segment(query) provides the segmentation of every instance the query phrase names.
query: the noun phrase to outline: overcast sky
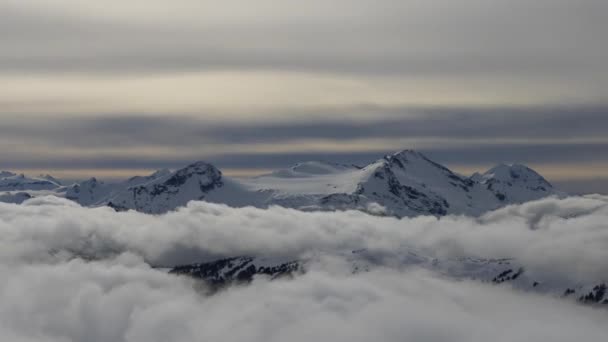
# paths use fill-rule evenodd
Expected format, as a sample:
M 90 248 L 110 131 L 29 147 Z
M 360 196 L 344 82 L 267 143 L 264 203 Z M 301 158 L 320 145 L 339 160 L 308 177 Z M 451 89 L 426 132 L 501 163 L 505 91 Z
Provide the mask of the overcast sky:
M 69 0 L 3 0 L 0 5 L 0 168 L 34 173 L 51 172 L 59 176 L 77 178 L 89 174 L 113 179 L 162 167 L 176 167 L 198 159 L 210 161 L 234 175 L 254 174 L 308 159 L 326 159 L 363 164 L 392 151 L 408 148 L 419 149 L 435 160 L 466 174 L 499 162 L 522 162 L 530 165 L 569 192 L 608 191 L 608 45 L 607 0 L 364 0 L 300 1 L 112 0 L 100 2 Z

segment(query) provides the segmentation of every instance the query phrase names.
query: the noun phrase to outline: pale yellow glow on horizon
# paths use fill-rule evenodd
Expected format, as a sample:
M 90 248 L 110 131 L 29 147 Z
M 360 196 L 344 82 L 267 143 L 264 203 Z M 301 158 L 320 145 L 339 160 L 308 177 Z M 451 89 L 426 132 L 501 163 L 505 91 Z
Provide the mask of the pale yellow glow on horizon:
M 121 158 L 128 157 L 137 160 L 146 160 L 170 157 L 177 159 L 195 159 L 204 156 L 214 156 L 232 154 L 250 154 L 320 153 L 375 152 L 381 153 L 404 149 L 425 150 L 441 149 L 447 146 L 453 147 L 500 146 L 536 145 L 534 146 L 601 144 L 608 144 L 608 137 L 535 138 L 471 138 L 437 137 L 427 137 L 403 138 L 357 138 L 349 139 L 309 138 L 280 140 L 280 142 L 240 143 L 205 141 L 201 138 L 198 144 L 181 146 L 158 145 L 134 146 L 89 146 L 81 147 L 73 145 L 65 146 L 51 146 L 47 143 L 27 142 L 21 142 L 17 143 L 0 138 L 0 153 L 6 156 L 18 156 L 22 154 L 27 154 L 38 160 L 48 158 L 83 158 L 94 155 L 98 158 Z
M 100 179 L 113 180 L 120 180 L 129 178 L 135 176 L 143 176 L 148 175 L 156 171 L 155 169 L 145 168 L 117 168 L 113 169 L 99 168 L 98 169 L 90 168 L 59 169 L 47 168 L 29 168 L 27 169 L 17 169 L 11 171 L 28 175 L 33 176 L 48 174 L 60 179 L 87 179 L 91 177 L 96 177 Z M 608 163 L 595 163 L 583 163 L 575 165 L 565 164 L 545 164 L 539 163 L 525 164 L 539 173 L 549 181 L 573 181 L 603 179 L 608 179 Z M 224 175 L 231 177 L 251 177 L 269 173 L 279 168 L 222 168 L 221 170 Z M 465 176 L 469 176 L 476 172 L 482 173 L 494 166 L 489 164 L 446 164 L 450 169 Z
M 305 109 L 328 107 L 345 107 L 366 104 L 382 106 L 483 106 L 556 104 L 570 89 L 552 83 L 548 80 L 526 81 L 505 78 L 502 83 L 489 85 L 486 80 L 476 78 L 424 77 L 355 76 L 327 73 L 310 73 L 287 71 L 209 71 L 205 72 L 118 75 L 110 74 L 80 74 L 0 75 L 0 104 L 6 113 L 36 114 L 109 115 L 117 116 L 127 113 L 147 115 L 187 114 L 209 118 L 220 118 L 227 121 L 248 118 L 258 120 L 264 118 L 285 116 L 281 109 Z M 314 114 L 307 112 L 304 117 L 316 116 L 327 117 L 328 113 L 321 111 Z

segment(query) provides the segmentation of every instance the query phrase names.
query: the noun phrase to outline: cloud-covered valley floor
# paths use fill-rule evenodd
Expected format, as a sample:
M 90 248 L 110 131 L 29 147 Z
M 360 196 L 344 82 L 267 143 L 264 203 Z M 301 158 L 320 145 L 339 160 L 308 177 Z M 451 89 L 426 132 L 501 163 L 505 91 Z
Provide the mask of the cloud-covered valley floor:
M 115 212 L 109 208 L 83 208 L 69 201 L 53 197 L 36 198 L 19 205 L 0 203 L 0 322 L 0 341 L 307 341 L 314 339 L 330 341 L 535 341 L 601 341 L 608 335 L 608 312 L 601 305 L 585 306 L 550 289 L 604 283 L 608 278 L 608 198 L 601 196 L 552 198 L 504 208 L 476 218 L 460 216 L 403 218 L 377 217 L 355 211 L 337 212 L 304 212 L 276 207 L 268 209 L 236 208 L 194 201 L 185 208 L 159 216 L 130 212 Z M 200 282 L 186 277 L 177 277 L 160 268 L 241 255 L 256 256 L 281 260 L 311 260 L 306 273 L 277 281 L 258 276 L 251 284 L 233 286 L 212 295 L 205 295 Z M 423 264 L 403 265 L 403 255 L 414 251 L 430 260 L 507 259 L 525 268 L 525 278 L 519 283 L 494 284 L 469 277 L 457 277 L 451 269 L 427 267 Z M 377 265 L 366 272 L 352 272 L 350 256 L 361 249 L 374 256 Z M 542 291 L 523 286 L 524 281 L 538 280 Z

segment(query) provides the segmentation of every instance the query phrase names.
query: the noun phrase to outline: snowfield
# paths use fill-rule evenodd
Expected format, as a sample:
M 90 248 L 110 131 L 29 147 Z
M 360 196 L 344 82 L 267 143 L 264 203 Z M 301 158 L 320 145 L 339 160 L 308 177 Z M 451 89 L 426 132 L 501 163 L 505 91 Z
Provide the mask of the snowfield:
M 400 217 L 424 215 L 444 216 L 450 214 L 478 215 L 511 204 L 521 203 L 553 195 L 564 196 L 534 170 L 522 165 L 499 165 L 482 174 L 476 174 L 470 177 L 459 175 L 416 151 L 404 150 L 384 157 L 365 166 L 347 165 L 316 161 L 299 163 L 292 167 L 258 177 L 237 179 L 224 176 L 220 170 L 211 164 L 200 161 L 174 171 L 160 170 L 148 176 L 137 176 L 120 183 L 105 183 L 94 178 L 73 185 L 63 186 L 52 178 L 34 180 L 22 177 L 20 182 L 15 180 L 16 175 L 7 172 L 8 177 L 0 178 L 0 189 L 6 192 L 0 196 L 2 202 L 20 203 L 28 198 L 51 193 L 74 201 L 84 206 L 109 206 L 117 210 L 133 210 L 154 214 L 160 214 L 185 206 L 191 201 L 204 201 L 225 204 L 234 207 L 254 206 L 260 208 L 279 206 L 308 211 L 359 210 L 374 214 Z M 46 192 L 34 191 L 43 188 Z
M 598 195 L 581 197 L 549 198 L 504 207 L 478 216 L 448 215 L 441 217 L 426 215 L 409 218 L 381 217 L 354 210 L 309 212 L 274 206 L 264 209 L 252 207 L 237 208 L 195 200 L 178 210 L 157 216 L 134 211 L 118 212 L 108 207 L 89 208 L 57 196 L 41 196 L 25 200 L 22 204 L 0 203 L 0 328 L 1 341 L 308 341 L 312 339 L 338 341 L 570 341 L 575 340 L 602 341 L 608 333 L 605 285 L 608 280 L 608 197 Z

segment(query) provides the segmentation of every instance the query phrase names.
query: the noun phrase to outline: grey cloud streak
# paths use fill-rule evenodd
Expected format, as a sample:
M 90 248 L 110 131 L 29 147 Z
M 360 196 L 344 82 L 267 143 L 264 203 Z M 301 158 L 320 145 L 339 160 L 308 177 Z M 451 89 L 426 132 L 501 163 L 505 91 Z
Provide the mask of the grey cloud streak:
M 256 15 L 243 14 L 227 5 L 194 5 L 186 0 L 164 5 L 175 15 L 145 17 L 146 8 L 142 7 L 142 16 L 96 15 L 90 10 L 78 12 L 79 7 L 64 1 L 47 8 L 27 2 L 9 2 L 3 5 L 0 36 L 8 47 L 0 55 L 0 71 L 5 72 L 153 72 L 176 70 L 233 69 L 280 69 L 331 72 L 427 75 L 473 74 L 557 77 L 562 83 L 574 78 L 605 85 L 604 59 L 608 54 L 605 44 L 597 44 L 603 37 L 605 26 L 601 13 L 607 10 L 605 2 L 600 0 L 566 1 L 482 1 L 472 0 L 459 2 L 383 1 L 358 0 L 354 1 L 294 3 L 261 2 Z M 108 7 L 120 5 L 109 3 Z
M 338 162 L 364 164 L 379 158 L 382 154 L 405 148 L 419 149 L 440 162 L 451 164 L 493 164 L 501 162 L 517 162 L 558 164 L 608 161 L 608 142 L 605 134 L 608 130 L 608 107 L 574 107 L 469 109 L 463 108 L 441 109 L 423 109 L 370 107 L 366 109 L 357 108 L 355 112 L 368 114 L 357 120 L 331 119 L 312 121 L 221 122 L 192 117 L 171 115 L 150 117 L 137 115 L 81 117 L 67 116 L 46 120 L 43 116 L 5 119 L 0 128 L 0 136 L 6 141 L 19 142 L 16 146 L 4 145 L 4 168 L 144 168 L 177 167 L 197 159 L 204 159 L 226 168 L 270 168 L 285 167 L 304 160 L 330 160 Z M 309 150 L 304 146 L 298 149 L 301 143 L 324 141 L 348 144 L 360 140 L 363 145 L 346 150 Z M 243 153 L 240 148 L 222 149 L 232 146 L 262 146 L 258 144 L 292 144 L 294 149 L 287 151 L 250 150 Z M 161 154 L 143 155 L 137 152 L 138 148 L 158 148 L 169 152 Z M 385 139 L 385 144 L 361 150 L 367 139 Z M 337 110 L 328 108 L 327 112 L 340 117 L 349 115 L 350 108 Z M 32 153 L 40 146 L 52 148 L 46 155 L 33 157 Z M 119 149 L 123 147 L 133 149 L 127 156 L 103 149 Z M 56 154 L 66 148 L 71 148 L 75 156 Z M 26 150 L 15 152 L 17 146 L 25 146 Z M 408 139 L 405 145 L 401 145 L 400 139 Z M 368 118 L 374 115 L 380 116 L 373 121 Z M 306 112 L 294 111 L 301 116 Z M 315 112 L 324 112 L 323 107 Z
M 289 116 L 306 117 L 307 111 L 287 109 L 283 117 L 273 121 L 251 122 L 246 119 L 237 122 L 210 120 L 190 116 L 168 115 L 152 117 L 132 114 L 85 117 L 71 116 L 57 116 L 43 125 L 36 124 L 45 120 L 45 116 L 31 116 L 6 118 L 0 128 L 0 133 L 4 136 L 21 137 L 34 140 L 38 139 L 50 144 L 65 145 L 76 144 L 80 146 L 107 146 L 127 144 L 142 145 L 164 145 L 177 146 L 208 142 L 235 143 L 253 143 L 276 142 L 303 139 L 322 139 L 341 140 L 379 138 L 451 138 L 488 139 L 511 138 L 533 141 L 540 139 L 563 139 L 576 138 L 583 139 L 604 138 L 608 128 L 608 107 L 595 107 L 581 106 L 536 108 L 506 107 L 476 109 L 472 108 L 448 108 L 438 109 L 394 108 L 363 106 L 342 108 L 317 108 L 309 111 L 316 114 L 327 113 L 327 119 L 304 120 L 298 119 L 291 121 Z M 351 113 L 358 115 L 348 120 Z M 334 115 L 342 118 L 333 120 Z

